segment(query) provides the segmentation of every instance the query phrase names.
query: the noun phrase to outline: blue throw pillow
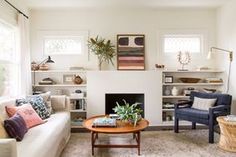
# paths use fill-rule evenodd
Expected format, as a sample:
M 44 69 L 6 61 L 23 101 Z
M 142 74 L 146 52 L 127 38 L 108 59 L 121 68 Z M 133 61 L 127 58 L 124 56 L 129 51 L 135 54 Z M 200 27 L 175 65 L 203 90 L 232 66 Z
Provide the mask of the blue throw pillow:
M 14 116 L 4 121 L 4 127 L 7 132 L 8 133 L 10 137 L 14 138 L 18 141 L 22 141 L 25 134 L 28 130 L 26 124 L 24 120 L 19 114 L 15 114 Z
M 30 103 L 31 104 L 33 108 L 40 117 L 40 118 L 45 119 L 50 117 L 50 113 L 47 108 L 46 105 L 43 100 L 42 96 L 38 95 L 31 95 L 33 96 L 29 96 L 25 99 L 17 99 L 16 102 L 16 106 L 20 106 L 26 103 Z

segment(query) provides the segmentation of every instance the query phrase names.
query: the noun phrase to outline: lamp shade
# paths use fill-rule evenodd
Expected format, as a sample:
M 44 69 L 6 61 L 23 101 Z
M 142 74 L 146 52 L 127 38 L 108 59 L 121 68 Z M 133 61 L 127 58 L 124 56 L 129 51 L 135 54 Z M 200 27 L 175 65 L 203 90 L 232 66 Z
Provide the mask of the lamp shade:
M 49 55 L 45 63 L 55 63 L 51 58 Z
M 211 50 L 208 52 L 207 59 L 211 59 L 212 57 L 212 51 Z

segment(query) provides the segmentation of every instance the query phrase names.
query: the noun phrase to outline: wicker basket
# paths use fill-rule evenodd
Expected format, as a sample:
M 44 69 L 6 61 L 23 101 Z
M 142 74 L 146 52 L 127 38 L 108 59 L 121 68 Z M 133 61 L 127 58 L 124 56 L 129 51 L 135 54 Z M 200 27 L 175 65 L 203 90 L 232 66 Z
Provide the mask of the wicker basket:
M 184 83 L 197 83 L 202 79 L 198 78 L 191 78 L 183 77 L 178 79 L 180 80 L 180 81 Z
M 217 120 L 219 124 L 221 133 L 220 136 L 219 147 L 224 150 L 232 152 L 236 152 L 236 122 L 231 122 L 224 120 L 224 117 L 218 117 Z

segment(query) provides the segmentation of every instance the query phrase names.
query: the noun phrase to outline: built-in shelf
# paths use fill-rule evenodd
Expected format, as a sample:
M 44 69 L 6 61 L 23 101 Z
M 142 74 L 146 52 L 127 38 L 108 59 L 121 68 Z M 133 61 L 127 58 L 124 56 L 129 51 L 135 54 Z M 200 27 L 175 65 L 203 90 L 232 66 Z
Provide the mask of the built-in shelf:
M 40 70 L 36 70 L 38 71 L 31 71 L 32 73 L 36 72 L 34 73 L 86 73 L 86 71 L 84 70 L 44 70 L 46 71 Z
M 162 111 L 174 111 L 174 109 L 162 109 Z
M 86 84 L 54 84 L 52 85 L 33 85 L 33 87 L 86 87 Z
M 75 110 L 70 110 L 70 112 L 76 112 L 74 113 L 83 112 L 88 112 L 86 110 L 80 109 L 73 109 Z
M 163 83 L 163 85 L 168 86 L 220 86 L 225 84 L 222 83 Z
M 79 97 L 69 96 L 70 100 L 82 100 L 80 99 L 86 100 L 88 98 L 84 97 L 79 98 L 81 97 Z
M 224 73 L 224 71 L 222 70 L 194 70 L 184 71 L 170 70 L 165 70 L 162 72 L 167 73 Z
M 173 99 L 179 99 L 180 98 L 185 99 L 189 98 L 189 96 L 185 96 L 181 95 L 182 96 L 162 96 L 162 98 L 170 99 L 168 98 Z

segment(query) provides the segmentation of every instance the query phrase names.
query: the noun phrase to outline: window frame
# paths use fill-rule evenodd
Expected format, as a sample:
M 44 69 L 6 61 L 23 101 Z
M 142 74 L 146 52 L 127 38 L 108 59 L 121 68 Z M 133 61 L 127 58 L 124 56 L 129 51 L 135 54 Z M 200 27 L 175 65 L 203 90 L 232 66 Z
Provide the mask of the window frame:
M 43 56 L 49 56 L 47 55 L 54 56 L 68 56 L 73 55 L 78 56 L 84 59 L 87 58 L 88 58 L 88 45 L 86 43 L 88 40 L 89 35 L 88 31 L 58 31 L 44 30 L 40 30 L 38 33 L 39 39 L 41 43 L 41 48 Z M 82 52 L 81 54 L 75 53 L 61 53 L 47 54 L 45 51 L 45 39 L 50 38 L 52 37 L 58 37 L 58 39 L 62 39 L 70 37 L 73 38 L 82 38 L 83 42 L 82 40 L 81 52 Z
M 13 50 L 14 52 L 14 56 L 13 54 L 12 58 L 5 59 L 0 59 L 0 64 L 7 67 L 9 66 L 13 66 L 9 68 L 11 69 L 8 74 L 5 74 L 5 76 L 11 74 L 9 75 L 14 75 L 14 76 L 10 78 L 14 78 L 13 81 L 8 81 L 10 82 L 9 87 L 4 87 L 7 88 L 14 89 L 6 95 L 0 95 L 0 101 L 3 101 L 7 99 L 14 98 L 15 98 L 21 95 L 20 90 L 21 82 L 20 77 L 20 61 L 19 40 L 19 30 L 17 26 L 11 24 L 0 19 L 0 22 L 4 25 L 6 25 L 7 29 L 12 29 L 12 30 L 14 33 L 14 41 L 13 41 L 15 45 Z M 14 87 L 10 86 L 13 85 L 14 85 Z M 13 72 L 12 70 L 13 68 Z
M 176 57 L 176 56 L 178 53 L 179 52 L 173 53 L 165 53 L 164 50 L 164 39 L 165 35 L 172 35 L 195 36 L 199 36 L 200 38 L 200 53 L 190 53 L 192 57 L 193 56 L 198 56 L 200 55 L 202 57 L 206 55 L 208 47 L 208 34 L 207 30 L 199 29 L 170 29 L 166 30 L 162 30 L 158 32 L 158 45 L 160 45 L 159 50 L 161 56 Z
M 199 52 L 193 52 L 189 51 L 189 53 L 192 54 L 199 54 L 203 52 L 203 44 L 204 46 L 203 41 L 203 35 L 201 34 L 165 34 L 162 39 L 163 53 L 168 54 L 174 54 L 178 53 L 178 51 L 174 52 L 166 52 L 165 49 L 165 40 L 167 36 L 177 36 L 174 38 L 182 38 L 180 37 L 185 38 L 197 38 L 201 41 L 200 42 Z M 181 51 L 187 51 L 189 50 L 178 50 Z

